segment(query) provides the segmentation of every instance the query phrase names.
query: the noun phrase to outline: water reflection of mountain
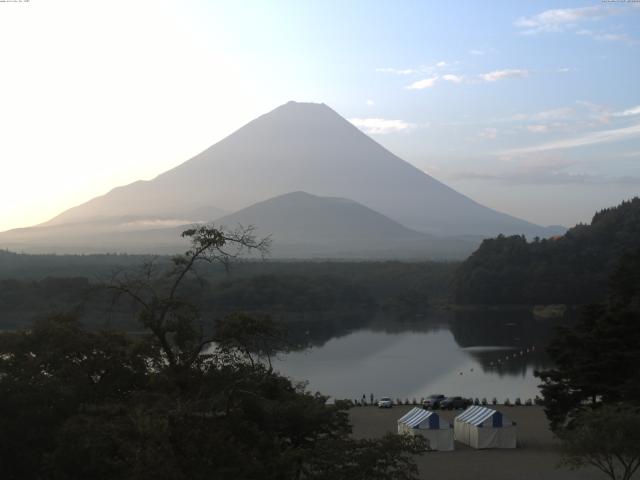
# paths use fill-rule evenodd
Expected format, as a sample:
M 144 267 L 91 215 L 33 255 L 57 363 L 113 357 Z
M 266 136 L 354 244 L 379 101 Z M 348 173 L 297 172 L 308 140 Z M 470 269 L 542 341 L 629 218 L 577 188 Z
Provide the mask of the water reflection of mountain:
M 424 332 L 435 331 L 443 328 L 447 329 L 450 318 L 448 314 L 427 314 L 417 313 L 398 315 L 373 310 L 372 311 L 333 312 L 329 313 L 323 312 L 297 314 L 281 314 L 276 318 L 285 324 L 290 342 L 299 349 L 314 347 L 321 347 L 332 339 L 344 337 L 355 331 L 366 329 L 371 331 L 395 334 L 410 332 Z

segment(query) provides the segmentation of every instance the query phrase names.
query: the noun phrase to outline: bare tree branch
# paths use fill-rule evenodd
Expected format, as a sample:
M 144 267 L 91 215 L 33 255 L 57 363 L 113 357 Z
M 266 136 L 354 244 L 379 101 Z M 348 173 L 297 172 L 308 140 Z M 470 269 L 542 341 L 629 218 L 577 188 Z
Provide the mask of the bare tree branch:
M 238 225 L 236 229 L 228 231 L 211 225 L 198 225 L 183 232 L 181 237 L 190 239 L 190 248 L 183 254 L 172 257 L 169 268 L 159 269 L 157 256 L 145 261 L 137 273 L 119 272 L 115 274 L 107 288 L 114 292 L 116 301 L 121 296 L 129 298 L 138 308 L 138 319 L 158 340 L 169 364 L 175 368 L 188 368 L 196 362 L 204 347 L 210 343 L 213 339 L 205 339 L 202 323 L 198 325 L 199 313 L 197 307 L 181 297 L 180 292 L 188 276 L 193 275 L 201 286 L 205 283 L 198 274 L 196 266 L 199 262 L 220 263 L 228 271 L 232 261 L 245 253 L 257 252 L 263 257 L 270 251 L 270 237 L 256 238 L 254 227 Z

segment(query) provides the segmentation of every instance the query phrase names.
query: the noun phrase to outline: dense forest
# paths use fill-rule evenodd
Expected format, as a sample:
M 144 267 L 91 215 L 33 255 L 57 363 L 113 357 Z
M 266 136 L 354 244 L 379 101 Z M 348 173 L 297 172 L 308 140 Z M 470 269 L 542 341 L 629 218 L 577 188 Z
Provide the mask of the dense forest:
M 462 304 L 585 304 L 604 299 L 607 289 L 607 278 L 622 255 L 640 250 L 640 198 L 636 197 L 615 207 L 602 210 L 595 214 L 590 225 L 580 224 L 570 229 L 565 235 L 542 240 L 537 238 L 529 243 L 524 236 L 505 236 L 484 240 L 480 247 L 459 267 L 455 274 L 453 284 L 455 302 Z
M 235 263 L 228 272 L 220 265 L 203 265 L 197 278 L 185 283 L 185 291 L 191 292 L 190 301 L 197 303 L 206 317 L 212 318 L 229 311 L 239 310 L 274 314 L 390 310 L 420 310 L 449 301 L 451 279 L 458 263 L 426 262 L 409 263 L 395 262 L 294 262 L 246 261 Z M 135 272 L 152 258 L 139 256 L 110 255 L 67 256 L 18 254 L 0 251 L 0 329 L 12 329 L 27 325 L 50 312 L 77 312 L 85 324 L 95 327 L 108 326 L 134 330 L 138 326 L 132 322 L 128 304 L 112 302 L 112 296 L 105 288 L 116 274 Z M 170 257 L 159 257 L 154 259 L 157 268 L 163 268 L 170 263 Z
M 115 269 L 130 268 L 141 264 L 147 258 L 143 255 L 109 254 L 81 255 L 31 254 L 18 253 L 7 250 L 0 250 L 0 279 L 41 279 L 48 276 L 63 277 L 85 277 L 94 278 L 110 274 Z
M 640 467 L 640 373 L 637 367 L 640 361 L 640 251 L 620 257 L 609 279 L 605 301 L 585 306 L 574 324 L 561 326 L 547 348 L 553 366 L 535 373 L 541 380 L 542 402 L 551 428 L 559 440 L 564 464 L 579 468 L 589 465 L 596 468 L 613 480 L 637 478 L 634 474 Z

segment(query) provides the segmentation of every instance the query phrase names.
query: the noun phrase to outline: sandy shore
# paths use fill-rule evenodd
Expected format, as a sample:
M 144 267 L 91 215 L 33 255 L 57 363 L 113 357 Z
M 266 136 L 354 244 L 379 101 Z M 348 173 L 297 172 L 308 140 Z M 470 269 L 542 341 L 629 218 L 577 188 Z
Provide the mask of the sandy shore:
M 417 458 L 421 479 L 441 479 L 472 480 L 485 479 L 496 480 L 511 479 L 526 480 L 567 479 L 594 480 L 607 478 L 596 469 L 584 469 L 573 471 L 558 467 L 560 459 L 553 436 L 548 427 L 548 423 L 541 407 L 508 407 L 498 406 L 497 409 L 516 422 L 518 427 L 518 448 L 514 450 L 475 450 L 456 441 L 456 450 L 452 452 L 427 452 Z M 379 409 L 375 407 L 355 407 L 350 410 L 350 416 L 354 429 L 354 436 L 360 438 L 372 438 L 381 436 L 388 432 L 397 433 L 397 420 L 413 406 L 397 406 L 390 409 Z M 438 411 L 442 417 L 452 422 L 454 417 L 461 412 Z

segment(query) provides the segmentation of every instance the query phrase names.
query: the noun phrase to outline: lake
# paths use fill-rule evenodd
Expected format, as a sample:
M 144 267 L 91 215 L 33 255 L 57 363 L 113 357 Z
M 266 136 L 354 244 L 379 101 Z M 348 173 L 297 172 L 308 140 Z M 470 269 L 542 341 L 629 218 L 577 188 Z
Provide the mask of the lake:
M 513 402 L 518 396 L 524 401 L 540 394 L 537 386 L 540 382 L 534 375 L 534 371 L 551 366 L 544 350 L 553 334 L 556 322 L 536 319 L 527 311 L 491 312 L 486 311 L 414 316 L 402 319 L 381 314 L 373 315 L 370 319 L 347 323 L 355 326 L 339 328 L 340 322 L 332 318 L 321 318 L 305 323 L 298 335 L 307 338 L 310 348 L 282 355 L 274 364 L 278 371 L 296 381 L 307 380 L 309 389 L 340 399 L 361 399 L 363 394 L 369 399 L 371 392 L 376 399 L 385 396 L 403 399 L 419 399 L 428 395 L 438 393 L 491 400 L 495 397 L 502 403 L 507 397 Z M 327 333 L 326 326 L 327 321 L 332 326 Z

